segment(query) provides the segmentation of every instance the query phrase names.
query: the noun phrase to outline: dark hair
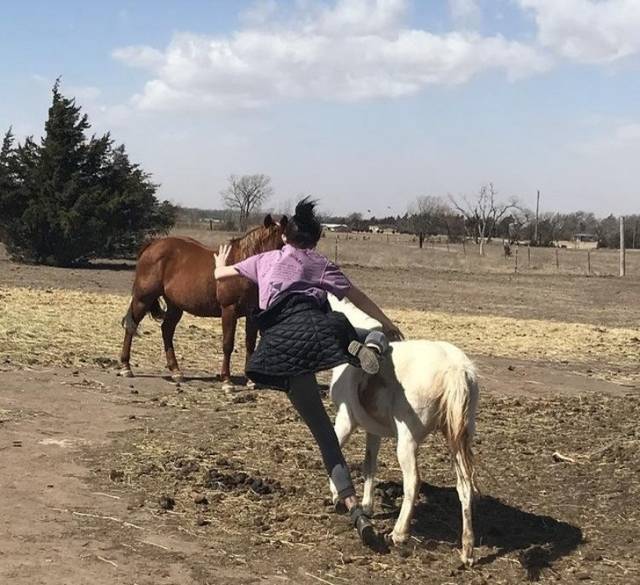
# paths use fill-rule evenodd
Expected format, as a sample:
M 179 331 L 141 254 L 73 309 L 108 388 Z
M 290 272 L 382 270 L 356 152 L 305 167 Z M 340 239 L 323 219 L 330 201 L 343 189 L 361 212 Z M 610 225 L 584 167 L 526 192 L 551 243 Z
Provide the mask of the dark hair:
M 316 201 L 310 200 L 309 197 L 304 197 L 296 206 L 294 215 L 289 220 L 286 225 L 284 233 L 287 239 L 287 243 L 299 248 L 311 248 L 315 246 L 321 237 L 322 231 L 322 227 L 315 214 Z

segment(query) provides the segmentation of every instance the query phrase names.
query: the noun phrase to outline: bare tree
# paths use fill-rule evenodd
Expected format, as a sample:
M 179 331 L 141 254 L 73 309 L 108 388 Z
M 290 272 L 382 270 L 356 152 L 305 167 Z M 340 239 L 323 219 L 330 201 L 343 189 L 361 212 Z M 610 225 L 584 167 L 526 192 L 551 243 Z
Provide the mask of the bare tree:
M 460 201 L 450 195 L 449 197 L 456 210 L 464 216 L 467 222 L 473 226 L 474 232 L 474 240 L 480 244 L 479 250 L 481 255 L 484 255 L 484 243 L 490 241 L 495 225 L 512 209 L 517 208 L 517 202 L 515 198 L 510 199 L 507 203 L 496 201 L 497 192 L 494 187 L 493 183 L 489 183 L 481 187 L 475 199 L 471 200 L 463 196 Z
M 221 192 L 225 206 L 229 209 L 239 212 L 239 227 L 242 231 L 246 230 L 249 217 L 252 212 L 258 209 L 270 198 L 273 193 L 270 176 L 262 174 L 256 174 L 254 175 L 230 175 L 228 187 Z
M 451 214 L 451 209 L 446 201 L 439 197 L 433 196 L 421 196 L 416 199 L 415 203 L 409 207 L 408 212 L 410 214 L 413 231 L 419 234 L 427 235 L 438 230 L 446 224 L 446 217 Z

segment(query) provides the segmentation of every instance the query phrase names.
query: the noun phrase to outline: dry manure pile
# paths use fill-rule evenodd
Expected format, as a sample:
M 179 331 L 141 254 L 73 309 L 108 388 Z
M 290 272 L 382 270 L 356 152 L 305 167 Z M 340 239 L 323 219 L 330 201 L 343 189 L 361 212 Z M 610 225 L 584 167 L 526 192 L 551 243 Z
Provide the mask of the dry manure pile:
M 358 543 L 345 518 L 334 513 L 321 463 L 302 423 L 296 419 L 283 395 L 269 391 L 225 393 L 195 380 L 150 397 L 136 397 L 150 405 L 150 417 L 135 422 L 137 427 L 118 438 L 115 450 L 91 452 L 91 465 L 102 490 L 136 492 L 135 505 L 197 537 L 220 564 L 242 565 L 259 573 L 262 566 L 279 567 L 293 575 L 302 561 L 306 569 L 332 583 L 369 583 L 372 573 L 379 574 L 382 583 L 399 582 L 409 576 L 429 582 L 484 583 L 511 583 L 537 579 L 566 582 L 631 583 L 640 577 L 637 549 L 640 515 L 640 426 L 640 399 L 633 397 L 590 396 L 548 399 L 482 398 L 476 450 L 479 482 L 483 493 L 475 508 L 479 566 L 472 572 L 461 570 L 456 549 L 460 532 L 460 514 L 454 477 L 442 439 L 431 437 L 420 451 L 422 482 L 410 543 L 381 556 L 367 552 Z M 401 476 L 391 440 L 383 443 L 376 489 L 376 522 L 380 531 L 391 531 L 402 496 Z M 359 464 L 364 452 L 362 433 L 358 433 L 346 452 L 359 488 L 362 482 Z

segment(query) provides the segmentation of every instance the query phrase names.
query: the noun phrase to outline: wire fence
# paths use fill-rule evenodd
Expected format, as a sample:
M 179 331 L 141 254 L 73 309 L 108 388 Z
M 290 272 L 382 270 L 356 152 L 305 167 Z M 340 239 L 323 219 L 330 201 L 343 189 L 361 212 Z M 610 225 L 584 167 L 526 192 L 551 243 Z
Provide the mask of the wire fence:
M 404 268 L 418 267 L 439 270 L 453 270 L 474 273 L 529 273 L 579 275 L 598 277 L 619 276 L 619 250 L 601 249 L 546 248 L 515 244 L 510 246 L 510 254 L 506 253 L 501 241 L 484 244 L 482 256 L 479 245 L 471 241 L 460 243 L 451 243 L 445 238 L 426 238 L 421 249 L 417 238 L 410 235 L 394 234 L 326 233 L 319 245 L 321 252 L 337 263 L 387 268 L 391 267 Z M 626 276 L 631 277 L 640 277 L 640 250 L 626 250 Z

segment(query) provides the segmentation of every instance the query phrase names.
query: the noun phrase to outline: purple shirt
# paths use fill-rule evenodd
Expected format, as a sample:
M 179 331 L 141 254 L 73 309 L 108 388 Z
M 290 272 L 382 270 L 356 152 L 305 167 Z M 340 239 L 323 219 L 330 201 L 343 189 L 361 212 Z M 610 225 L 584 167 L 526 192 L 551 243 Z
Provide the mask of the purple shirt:
M 321 303 L 326 301 L 328 291 L 341 300 L 352 286 L 348 279 L 335 264 L 313 249 L 301 249 L 286 244 L 281 250 L 275 250 L 252 256 L 234 265 L 239 273 L 258 285 L 259 293 L 259 307 L 265 310 L 283 293 L 298 292 L 313 297 Z

